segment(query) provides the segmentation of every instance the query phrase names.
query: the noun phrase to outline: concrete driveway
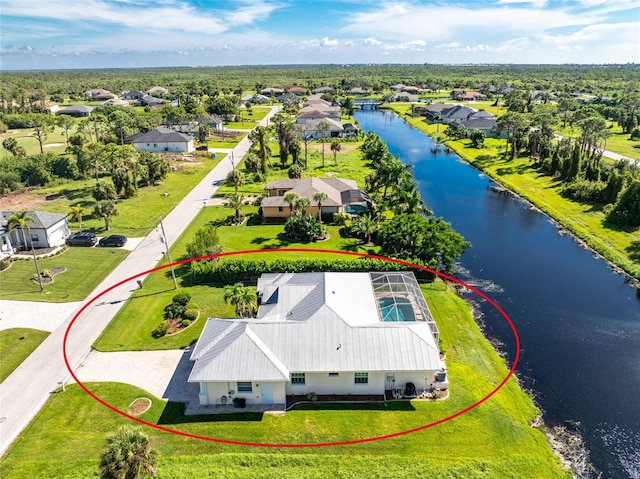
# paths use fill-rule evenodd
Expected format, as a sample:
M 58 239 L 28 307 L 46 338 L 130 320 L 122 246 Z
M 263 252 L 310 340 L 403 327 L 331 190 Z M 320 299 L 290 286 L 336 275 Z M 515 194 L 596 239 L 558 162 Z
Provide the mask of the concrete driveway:
M 79 308 L 82 302 L 52 303 L 24 301 L 0 300 L 0 331 L 15 328 L 29 328 L 52 332 L 56 330 L 63 322 Z

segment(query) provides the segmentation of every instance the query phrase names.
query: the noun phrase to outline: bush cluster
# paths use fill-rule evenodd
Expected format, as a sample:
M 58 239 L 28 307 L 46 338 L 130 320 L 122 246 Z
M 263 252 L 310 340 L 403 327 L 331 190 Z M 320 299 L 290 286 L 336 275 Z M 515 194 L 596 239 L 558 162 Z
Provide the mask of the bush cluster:
M 198 317 L 199 313 L 198 307 L 194 304 L 190 304 L 191 296 L 187 291 L 182 291 L 173 296 L 171 303 L 165 307 L 163 313 L 164 321 L 158 324 L 151 333 L 152 337 L 156 338 L 160 338 L 164 336 L 168 333 L 170 326 L 167 320 L 177 320 L 178 324 L 183 328 L 188 326 Z
M 400 271 L 413 270 L 416 276 L 421 279 L 429 280 L 433 279 L 434 275 L 425 271 L 419 270 L 397 263 L 371 258 L 354 259 L 278 259 L 270 261 L 254 259 L 250 260 L 234 259 L 224 260 L 218 263 L 192 262 L 190 266 L 191 284 L 221 283 L 226 284 L 233 284 L 238 282 L 255 281 L 263 274 L 267 273 L 304 272 L 358 272 L 381 271 Z

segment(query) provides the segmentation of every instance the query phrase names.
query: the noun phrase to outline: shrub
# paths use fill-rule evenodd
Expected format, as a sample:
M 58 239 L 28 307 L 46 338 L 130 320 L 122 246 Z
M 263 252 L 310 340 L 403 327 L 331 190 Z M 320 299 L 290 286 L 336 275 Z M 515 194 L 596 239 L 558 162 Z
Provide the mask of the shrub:
M 297 215 L 289 219 L 285 225 L 284 234 L 288 237 L 304 241 L 314 241 L 322 237 L 326 234 L 326 227 L 319 222 L 314 216 Z
M 199 310 L 194 308 L 190 308 L 190 309 L 185 310 L 183 314 L 182 313 L 183 320 L 183 324 L 184 326 L 184 321 L 194 321 L 198 318 Z
M 301 166 L 297 164 L 293 164 L 288 170 L 288 177 L 292 179 L 298 179 L 302 178 L 303 171 Z
M 592 202 L 599 201 L 602 195 L 603 190 L 607 187 L 606 183 L 598 181 L 576 180 L 564 186 L 562 190 L 562 195 L 575 200 Z
M 184 319 L 181 321 L 181 325 L 186 328 L 187 327 L 192 323 L 192 321 L 188 319 Z
M 191 296 L 188 292 L 184 291 L 175 294 L 172 300 L 174 304 L 175 303 L 176 303 L 182 306 L 186 306 L 189 302 L 191 300 Z
M 181 317 L 184 311 L 184 307 L 176 303 L 171 303 L 165 307 L 163 315 L 164 319 L 172 319 L 176 318 Z
M 169 324 L 163 321 L 163 322 L 159 323 L 154 329 L 151 334 L 153 338 L 160 338 L 166 335 L 169 329 Z
M 10 266 L 11 262 L 9 259 L 5 259 L 0 261 L 0 271 L 2 271 L 6 269 Z
M 336 225 L 340 226 L 344 226 L 345 225 L 347 221 L 351 219 L 350 215 L 346 213 L 335 213 L 333 216 L 333 223 Z

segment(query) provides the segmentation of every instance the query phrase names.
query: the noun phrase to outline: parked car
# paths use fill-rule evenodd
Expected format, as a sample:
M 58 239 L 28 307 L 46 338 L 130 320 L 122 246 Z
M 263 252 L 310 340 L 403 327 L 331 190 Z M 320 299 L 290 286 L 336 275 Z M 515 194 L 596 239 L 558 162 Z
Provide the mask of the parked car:
M 89 246 L 93 246 L 98 242 L 97 238 L 95 234 L 90 232 L 80 232 L 67 237 L 65 241 L 67 245 Z
M 114 246 L 119 247 L 124 246 L 127 242 L 127 238 L 123 235 L 112 235 L 107 237 L 101 238 L 98 243 L 100 247 Z

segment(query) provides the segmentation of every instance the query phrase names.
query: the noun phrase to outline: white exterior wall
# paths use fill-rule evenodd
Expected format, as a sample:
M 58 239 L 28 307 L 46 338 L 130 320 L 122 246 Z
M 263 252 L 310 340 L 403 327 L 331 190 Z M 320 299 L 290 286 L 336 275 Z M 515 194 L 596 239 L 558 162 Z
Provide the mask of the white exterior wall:
M 395 377 L 395 382 L 386 381 L 386 389 L 403 389 L 407 382 L 411 382 L 415 385 L 417 393 L 420 394 L 424 389 L 428 389 L 435 381 L 436 370 L 432 371 L 414 372 L 393 372 L 387 373 L 386 377 Z M 388 386 L 391 384 L 391 388 Z
M 287 394 L 305 394 L 311 392 L 322 395 L 337 394 L 370 395 L 375 394 L 384 394 L 386 373 L 380 372 L 369 372 L 368 380 L 368 384 L 356 384 L 354 381 L 354 372 L 340 372 L 338 377 L 329 376 L 329 373 L 305 373 L 305 385 L 287 383 L 286 388 Z
M 134 143 L 134 146 L 145 151 L 153 153 L 168 152 L 190 152 L 195 150 L 194 140 L 190 140 L 189 142 L 169 142 L 147 143 Z
M 66 237 L 69 236 L 69 230 L 67 222 L 64 221 L 59 223 L 52 228 L 48 232 L 48 242 L 50 247 L 57 246 L 63 244 Z
M 272 386 L 272 390 L 273 404 L 285 404 L 286 400 L 285 389 L 285 384 L 281 382 L 252 382 L 252 392 L 238 392 L 236 382 L 200 382 L 200 391 L 199 396 L 201 405 L 212 405 L 221 404 L 222 396 L 226 396 L 226 404 L 233 404 L 233 398 L 244 398 L 247 404 L 262 404 L 262 398 L 261 387 L 266 384 Z M 233 390 L 233 394 L 228 393 Z

